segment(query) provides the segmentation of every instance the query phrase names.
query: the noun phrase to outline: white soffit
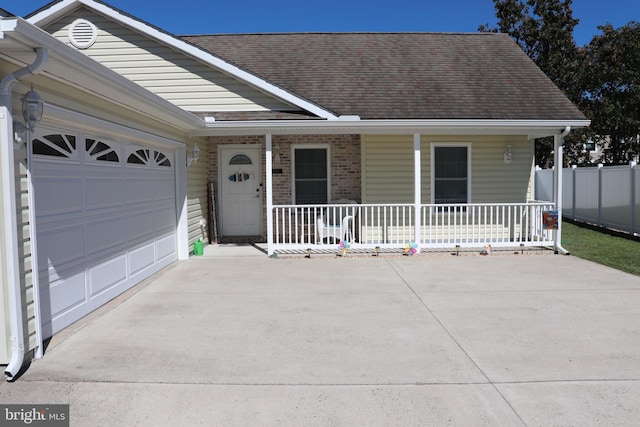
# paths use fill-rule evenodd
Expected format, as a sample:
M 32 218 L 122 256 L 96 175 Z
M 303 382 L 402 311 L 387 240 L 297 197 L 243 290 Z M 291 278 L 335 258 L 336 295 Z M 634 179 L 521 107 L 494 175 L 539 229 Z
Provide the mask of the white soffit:
M 63 0 L 34 14 L 26 20 L 32 24 L 43 27 L 79 7 L 86 6 L 145 35 L 201 61 L 235 78 L 259 89 L 275 97 L 297 106 L 322 118 L 329 120 L 337 120 L 337 115 L 317 105 L 297 96 L 226 61 L 191 44 L 185 42 L 170 33 L 160 30 L 144 22 L 108 5 L 91 0 Z

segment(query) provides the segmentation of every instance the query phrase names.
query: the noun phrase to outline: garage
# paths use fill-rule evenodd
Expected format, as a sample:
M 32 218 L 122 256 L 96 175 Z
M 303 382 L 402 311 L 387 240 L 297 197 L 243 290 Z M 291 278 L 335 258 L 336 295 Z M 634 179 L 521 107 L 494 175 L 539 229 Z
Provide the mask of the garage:
M 42 337 L 46 339 L 107 302 L 177 259 L 176 228 L 176 192 L 175 147 L 127 142 L 126 136 L 103 138 L 83 132 L 42 127 L 33 135 L 31 169 L 35 211 L 37 259 Z

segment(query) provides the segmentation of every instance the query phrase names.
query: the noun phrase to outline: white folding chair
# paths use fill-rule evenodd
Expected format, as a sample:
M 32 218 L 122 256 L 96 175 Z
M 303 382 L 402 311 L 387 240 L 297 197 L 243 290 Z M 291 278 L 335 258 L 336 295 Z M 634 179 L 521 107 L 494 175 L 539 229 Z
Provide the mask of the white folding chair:
M 329 243 L 329 238 L 333 239 L 334 243 L 344 239 L 347 241 L 353 241 L 353 216 L 349 215 L 344 216 L 340 223 L 340 224 L 326 224 L 324 218 L 321 214 L 316 221 L 316 244 L 320 244 L 324 242 L 324 239 L 327 239 L 327 243 Z

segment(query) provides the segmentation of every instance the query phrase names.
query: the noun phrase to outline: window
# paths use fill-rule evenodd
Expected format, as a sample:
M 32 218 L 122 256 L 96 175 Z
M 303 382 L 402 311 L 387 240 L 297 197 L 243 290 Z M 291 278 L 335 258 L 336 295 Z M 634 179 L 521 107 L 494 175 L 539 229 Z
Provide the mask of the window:
M 36 154 L 50 156 L 72 158 L 76 150 L 76 138 L 72 135 L 50 134 L 33 140 L 33 154 Z
M 127 159 L 127 164 L 150 166 L 171 167 L 171 162 L 167 155 L 161 152 L 148 149 L 138 149 L 130 154 Z
M 140 149 L 131 154 L 130 153 L 126 163 L 133 164 L 145 165 L 149 163 L 150 155 L 150 150 L 146 149 Z
M 439 204 L 448 204 L 467 203 L 469 198 L 469 146 L 433 146 L 432 164 L 433 178 L 432 191 L 434 203 Z
M 329 198 L 328 159 L 328 150 L 326 147 L 320 148 L 294 148 L 294 204 L 326 204 Z
M 113 148 L 109 145 L 103 142 L 93 139 L 88 138 L 85 140 L 86 150 L 89 155 L 90 159 L 97 161 L 112 162 L 118 163 L 119 159 L 118 155 Z
M 233 156 L 229 162 L 230 165 L 251 165 L 252 163 L 251 159 L 246 155 L 242 154 L 238 154 Z

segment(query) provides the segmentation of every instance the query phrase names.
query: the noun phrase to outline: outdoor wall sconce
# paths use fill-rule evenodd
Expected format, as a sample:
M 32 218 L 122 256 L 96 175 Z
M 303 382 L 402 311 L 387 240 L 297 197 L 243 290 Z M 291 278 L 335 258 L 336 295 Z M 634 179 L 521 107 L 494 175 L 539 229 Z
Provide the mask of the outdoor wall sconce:
M 513 146 L 509 145 L 503 155 L 503 159 L 505 164 L 509 164 L 512 162 L 513 150 Z
M 275 162 L 279 163 L 280 161 L 280 148 L 278 143 L 276 143 L 273 153 L 274 155 Z
M 34 90 L 32 85 L 30 91 L 26 93 L 22 99 L 22 113 L 25 124 L 23 124 L 18 121 L 14 121 L 14 139 L 17 144 L 25 142 L 26 133 L 33 131 L 42 118 L 44 110 L 44 102 L 38 93 Z
M 191 166 L 191 165 L 196 163 L 199 157 L 200 149 L 197 144 L 194 144 L 193 148 L 192 149 L 192 157 L 187 156 L 187 167 Z

